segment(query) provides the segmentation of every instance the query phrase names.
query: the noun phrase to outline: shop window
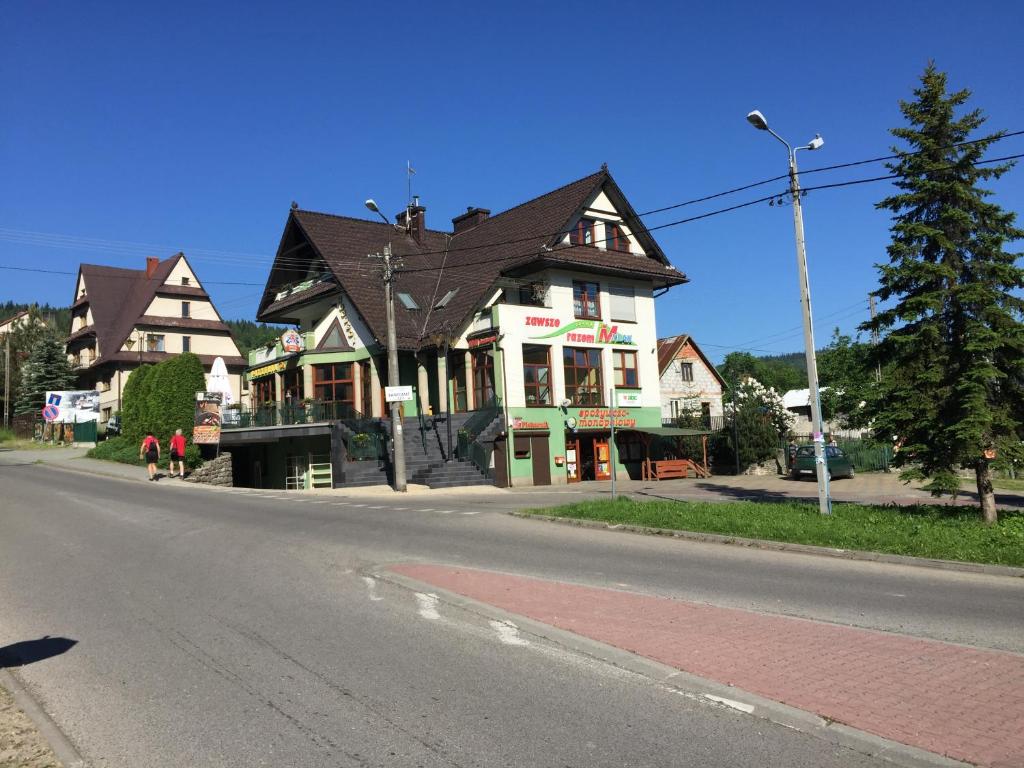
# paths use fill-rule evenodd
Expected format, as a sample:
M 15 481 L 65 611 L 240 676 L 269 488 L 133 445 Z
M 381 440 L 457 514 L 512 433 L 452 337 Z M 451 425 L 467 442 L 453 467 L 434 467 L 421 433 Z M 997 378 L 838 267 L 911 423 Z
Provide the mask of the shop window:
M 191 352 L 191 336 L 182 336 L 182 352 Z
M 314 365 L 314 378 L 315 398 L 320 401 L 340 404 L 341 408 L 337 412 L 336 418 L 351 417 L 355 410 L 355 388 L 353 378 L 353 365 L 349 362 Z
M 605 237 L 606 247 L 611 250 L 628 252 L 630 249 L 630 242 L 624 231 L 620 224 L 612 222 L 605 222 Z
M 468 400 L 465 356 L 461 350 L 455 350 L 449 357 L 449 375 L 451 380 L 452 394 L 452 411 L 457 412 L 466 412 L 468 408 Z
M 636 322 L 635 293 L 633 287 L 629 286 L 617 286 L 613 285 L 608 288 L 609 293 L 611 320 L 615 321 L 632 322 Z
M 304 396 L 304 383 L 303 368 L 298 368 L 287 370 L 282 374 L 282 384 L 284 400 L 293 404 L 301 402 Z
M 251 382 L 251 395 L 254 406 L 260 406 L 273 405 L 276 401 L 276 376 L 270 375 Z
M 550 406 L 552 402 L 550 383 L 550 348 L 542 345 L 524 345 L 522 349 L 524 376 L 525 402 L 527 406 Z
M 644 446 L 639 435 L 634 432 L 616 432 L 616 444 L 619 460 L 624 463 L 629 462 L 638 462 L 643 460 L 645 456 L 645 451 Z
M 360 387 L 361 391 L 360 408 L 364 416 L 372 416 L 373 409 L 372 402 L 372 388 L 371 365 L 370 360 L 364 360 L 359 362 Z
M 576 318 L 585 319 L 601 319 L 599 293 L 600 289 L 598 283 L 579 281 L 573 281 L 573 298 L 574 314 Z
M 528 459 L 531 455 L 531 440 L 529 436 L 516 436 L 514 439 L 514 458 L 519 459 Z
M 601 369 L 601 354 L 599 349 L 564 347 L 563 352 L 563 360 L 566 398 L 575 406 L 598 406 L 603 404 L 603 391 Z
M 474 407 L 478 409 L 492 405 L 495 399 L 494 372 L 494 365 L 493 352 L 489 350 L 477 350 L 472 353 L 473 382 L 474 388 Z
M 595 221 L 591 219 L 581 218 L 570 232 L 570 243 L 574 245 L 593 245 L 595 234 Z
M 634 388 L 639 386 L 638 380 L 637 359 L 637 353 L 634 351 L 613 350 L 612 355 L 616 387 Z

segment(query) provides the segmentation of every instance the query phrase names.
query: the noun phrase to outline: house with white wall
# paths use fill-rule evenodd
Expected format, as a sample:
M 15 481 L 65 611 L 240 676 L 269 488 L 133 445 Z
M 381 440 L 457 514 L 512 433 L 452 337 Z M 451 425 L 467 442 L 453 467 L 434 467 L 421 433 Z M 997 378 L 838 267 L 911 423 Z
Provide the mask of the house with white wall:
M 658 365 L 660 373 L 660 391 L 661 415 L 663 423 L 674 423 L 677 417 L 684 413 L 698 413 L 707 418 L 709 427 L 723 417 L 722 395 L 726 384 L 722 377 L 691 336 L 684 334 L 658 339 Z

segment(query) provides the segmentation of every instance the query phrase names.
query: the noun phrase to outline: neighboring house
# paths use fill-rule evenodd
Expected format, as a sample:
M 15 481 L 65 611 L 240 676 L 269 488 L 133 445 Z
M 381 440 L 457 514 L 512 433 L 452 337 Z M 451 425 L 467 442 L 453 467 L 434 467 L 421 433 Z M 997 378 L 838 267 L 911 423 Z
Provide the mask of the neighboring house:
M 661 416 L 664 423 L 673 423 L 680 414 L 686 412 L 697 412 L 704 416 L 709 427 L 723 416 L 722 399 L 725 381 L 696 343 L 688 334 L 658 339 L 658 360 L 661 390 Z
M 793 434 L 803 437 L 810 437 L 813 433 L 810 399 L 810 388 L 790 390 L 783 394 L 783 406 L 797 417 L 792 429 Z M 871 430 L 863 429 L 846 430 L 842 428 L 837 421 L 829 421 L 825 420 L 823 425 L 826 435 L 841 437 L 861 437 Z M 820 387 L 821 392 L 827 391 L 829 387 Z
M 621 471 L 639 471 L 643 429 L 662 427 L 653 292 L 687 282 L 647 231 L 605 167 L 598 172 L 493 216 L 488 209 L 472 207 L 452 220 L 452 231 L 427 230 L 424 207 L 416 200 L 391 223 L 291 209 L 256 319 L 294 325 L 299 333 L 288 351 L 282 343 L 253 351 L 249 359 L 254 425 L 251 429 L 226 430 L 221 439 L 236 461 L 236 475 L 257 486 L 298 487 L 304 456 L 330 456 L 335 486 L 353 482 L 354 465 L 341 459 L 369 429 L 387 430 L 384 391 L 387 375 L 385 296 L 379 261 L 367 257 L 389 246 L 401 265 L 394 283 L 400 383 L 413 386 L 414 400 L 403 403 L 406 439 L 425 458 L 410 460 L 409 482 L 455 484 L 437 466 L 449 458 L 447 428 L 451 427 L 476 466 L 500 485 L 554 484 L 610 477 L 609 428 L 614 417 Z M 447 423 L 434 417 L 452 411 Z
M 24 310 L 4 320 L 0 321 L 0 340 L 7 334 L 14 331 L 16 327 L 24 324 L 29 319 L 29 310 Z M 47 323 L 41 318 L 37 318 L 36 321 L 37 324 L 45 327 Z
M 84 264 L 80 265 L 71 310 L 71 331 L 66 343 L 67 354 L 76 370 L 79 388 L 100 390 L 101 424 L 121 409 L 121 398 L 130 373 L 142 364 L 158 363 L 181 352 L 193 352 L 200 358 L 207 373 L 216 357 L 223 357 L 227 365 L 236 399 L 243 393 L 245 364 L 226 325 L 183 254 L 179 253 L 163 261 L 153 257 L 146 258 L 146 269 L 139 270 Z

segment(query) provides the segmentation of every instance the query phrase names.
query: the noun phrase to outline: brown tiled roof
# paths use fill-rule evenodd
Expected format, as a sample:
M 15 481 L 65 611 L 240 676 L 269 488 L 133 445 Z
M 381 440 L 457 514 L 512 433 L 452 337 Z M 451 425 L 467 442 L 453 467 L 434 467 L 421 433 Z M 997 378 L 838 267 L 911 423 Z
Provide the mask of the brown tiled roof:
M 136 319 L 136 325 L 151 327 L 197 329 L 219 331 L 230 333 L 229 327 L 220 320 L 207 320 L 195 318 L 189 318 L 142 315 Z
M 396 278 L 395 293 L 409 293 L 422 309 L 409 311 L 396 301 L 396 322 L 399 345 L 407 349 L 429 344 L 430 335 L 447 325 L 458 331 L 492 292 L 501 275 L 520 276 L 549 267 L 649 278 L 656 287 L 685 283 L 686 276 L 671 266 L 656 242 L 647 232 L 606 169 L 597 172 L 486 219 L 478 225 L 456 235 L 427 229 L 419 243 L 405 232 L 385 223 L 294 209 L 290 213 L 276 261 L 257 315 L 258 319 L 272 321 L 293 297 L 274 302 L 272 285 L 280 285 L 280 271 L 295 263 L 293 247 L 303 236 L 334 273 L 338 281 L 378 339 L 387 337 L 380 265 L 367 254 L 379 253 L 390 240 L 394 256 L 402 261 Z M 647 256 L 590 248 L 559 245 L 567 228 L 599 189 L 603 189 L 624 217 Z M 459 289 L 444 309 L 429 309 L 448 292 Z M 296 295 L 299 304 L 313 293 Z
M 69 309 L 73 310 L 81 306 L 87 305 L 89 302 L 89 298 L 87 294 L 83 294 L 70 305 Z
M 202 287 L 193 285 L 160 285 L 155 292 L 156 295 L 175 296 L 184 296 L 202 298 L 210 298 Z
M 729 387 L 727 383 L 696 342 L 686 334 L 657 340 L 658 351 L 659 375 L 663 375 L 673 360 L 677 358 L 681 351 L 688 343 L 707 368 L 717 379 L 724 389 Z
M 136 323 L 150 321 L 157 325 L 176 327 L 171 321 L 175 318 L 147 318 L 143 314 L 178 262 L 186 257 L 179 253 L 158 263 L 151 277 L 147 277 L 145 268 L 138 270 L 87 264 L 80 265 L 79 273 L 85 284 L 94 322 L 91 327 L 95 329 L 100 355 L 96 362 L 101 363 L 118 357 L 118 352 Z M 213 323 L 217 330 L 227 330 L 226 326 L 217 321 L 193 321 L 204 323 Z M 137 359 L 137 354 L 126 353 L 130 359 Z
M 276 314 L 290 307 L 302 304 L 311 299 L 338 291 L 340 287 L 334 282 L 321 282 L 301 292 L 287 296 L 274 302 L 266 307 L 263 312 L 267 314 Z
M 66 342 L 69 344 L 82 338 L 90 336 L 96 336 L 95 326 L 91 325 L 87 325 L 68 336 Z
M 110 355 L 106 355 L 95 360 L 90 367 L 98 367 L 108 363 L 119 363 L 139 364 L 141 355 L 135 351 L 119 351 Z M 142 352 L 140 362 L 148 364 L 155 364 L 176 356 L 176 353 L 158 352 Z M 223 358 L 228 368 L 245 368 L 248 364 L 246 358 L 239 356 L 219 356 Z M 197 356 L 204 366 L 211 366 L 218 355 L 198 354 Z

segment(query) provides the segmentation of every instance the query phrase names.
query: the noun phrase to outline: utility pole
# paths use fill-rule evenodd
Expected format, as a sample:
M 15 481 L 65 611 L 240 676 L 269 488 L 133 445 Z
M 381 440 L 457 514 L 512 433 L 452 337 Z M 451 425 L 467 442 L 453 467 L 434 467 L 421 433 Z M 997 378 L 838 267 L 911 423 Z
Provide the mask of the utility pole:
M 10 408 L 10 332 L 4 334 L 5 338 L 5 374 L 4 397 L 4 429 L 10 429 L 10 418 L 9 414 Z
M 394 304 L 394 278 L 397 266 L 392 260 L 391 245 L 384 246 L 384 254 L 374 254 L 369 257 L 382 259 L 385 292 L 388 358 L 388 387 L 399 387 L 399 371 Z M 394 491 L 405 492 L 407 487 L 405 464 L 403 426 L 401 421 L 399 401 L 390 402 L 392 427 L 394 483 Z
M 869 292 L 869 299 L 870 315 L 872 322 L 875 320 L 876 316 L 875 294 Z M 871 341 L 873 345 L 877 345 L 880 340 L 878 332 L 873 328 L 871 332 Z M 876 382 L 880 382 L 881 378 L 880 363 L 876 367 Z
M 615 431 L 616 391 L 613 386 L 609 391 L 609 419 L 610 429 L 609 452 L 609 461 L 611 473 L 611 497 L 613 501 L 616 499 L 616 464 L 615 441 Z

